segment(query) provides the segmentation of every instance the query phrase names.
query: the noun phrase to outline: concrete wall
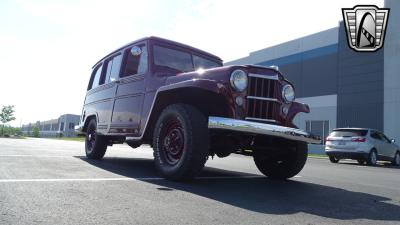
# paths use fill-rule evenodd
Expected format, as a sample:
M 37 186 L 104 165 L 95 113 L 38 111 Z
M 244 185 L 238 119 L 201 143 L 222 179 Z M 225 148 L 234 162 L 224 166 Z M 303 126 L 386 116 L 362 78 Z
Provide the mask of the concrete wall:
M 381 130 L 383 130 L 383 85 L 384 61 L 383 57 L 384 53 L 383 49 L 373 52 L 356 52 L 348 47 L 346 34 L 343 22 L 341 21 L 339 31 L 338 54 L 338 66 L 337 85 L 338 89 L 337 93 L 338 97 L 337 127 L 366 127 Z
M 385 0 L 385 7 L 391 8 L 388 23 L 384 45 L 384 101 L 383 105 L 384 111 L 384 131 L 388 137 L 400 140 L 400 1 L 394 0 Z
M 337 118 L 337 95 L 327 95 L 325 96 L 321 96 L 304 98 L 300 98 L 296 100 L 296 101 L 310 105 L 310 113 L 306 114 L 307 113 L 301 113 L 297 115 L 294 119 L 294 124 L 301 129 L 306 130 L 306 120 L 329 120 L 329 132 L 336 128 Z

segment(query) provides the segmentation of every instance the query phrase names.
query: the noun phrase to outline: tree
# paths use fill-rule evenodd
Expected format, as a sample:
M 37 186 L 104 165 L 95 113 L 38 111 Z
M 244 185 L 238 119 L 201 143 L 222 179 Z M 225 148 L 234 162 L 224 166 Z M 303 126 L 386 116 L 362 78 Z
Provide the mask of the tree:
M 39 128 L 35 125 L 32 130 L 32 133 L 33 137 L 40 137 L 40 133 Z
M 14 120 L 15 120 L 14 113 L 14 105 L 6 105 L 8 106 L 3 106 L 0 113 L 0 122 L 2 122 L 1 133 L 0 131 L 0 136 L 3 136 L 4 132 L 4 128 L 5 124 Z

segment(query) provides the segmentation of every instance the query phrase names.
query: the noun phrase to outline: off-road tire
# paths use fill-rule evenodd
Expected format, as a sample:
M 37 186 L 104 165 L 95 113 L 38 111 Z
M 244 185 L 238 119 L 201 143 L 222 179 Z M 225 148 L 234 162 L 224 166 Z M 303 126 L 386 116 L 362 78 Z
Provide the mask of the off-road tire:
M 95 119 L 91 119 L 89 122 L 86 133 L 85 142 L 85 150 L 87 158 L 92 159 L 102 159 L 104 156 L 107 148 L 107 144 L 106 137 L 97 134 L 97 123 Z
M 255 151 L 253 156 L 256 166 L 259 170 L 261 172 L 269 178 L 273 179 L 284 180 L 292 177 L 298 174 L 303 168 L 306 162 L 308 155 L 308 148 L 306 143 L 302 142 L 288 142 L 287 145 L 280 147 L 280 151 L 285 151 L 285 154 L 277 156 L 278 155 L 269 154 L 267 150 L 265 151 Z
M 208 156 L 209 148 L 209 144 L 208 121 L 205 115 L 193 106 L 185 104 L 175 104 L 167 107 L 163 110 L 156 123 L 153 136 L 153 146 L 156 169 L 166 178 L 172 180 L 190 180 L 198 174 L 204 166 Z

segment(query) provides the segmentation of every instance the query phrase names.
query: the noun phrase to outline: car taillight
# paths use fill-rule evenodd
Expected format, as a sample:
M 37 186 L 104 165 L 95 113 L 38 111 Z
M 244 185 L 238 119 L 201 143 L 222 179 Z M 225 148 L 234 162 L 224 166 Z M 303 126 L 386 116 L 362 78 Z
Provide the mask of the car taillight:
M 366 140 L 366 138 L 352 138 L 352 142 L 365 142 Z
M 328 137 L 327 136 L 326 141 L 332 141 L 333 139 Z

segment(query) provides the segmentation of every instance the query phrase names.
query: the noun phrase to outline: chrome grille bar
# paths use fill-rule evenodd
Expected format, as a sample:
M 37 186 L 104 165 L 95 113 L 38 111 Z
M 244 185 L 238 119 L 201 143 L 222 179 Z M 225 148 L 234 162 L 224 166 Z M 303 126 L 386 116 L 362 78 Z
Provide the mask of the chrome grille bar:
M 247 96 L 248 99 L 255 99 L 259 100 L 270 101 L 280 103 L 278 99 L 274 98 L 259 97 L 255 96 Z
M 279 80 L 279 76 L 277 75 L 270 76 L 268 75 L 257 74 L 249 73 L 248 76 L 251 77 L 261 78 L 266 79 L 275 80 Z

